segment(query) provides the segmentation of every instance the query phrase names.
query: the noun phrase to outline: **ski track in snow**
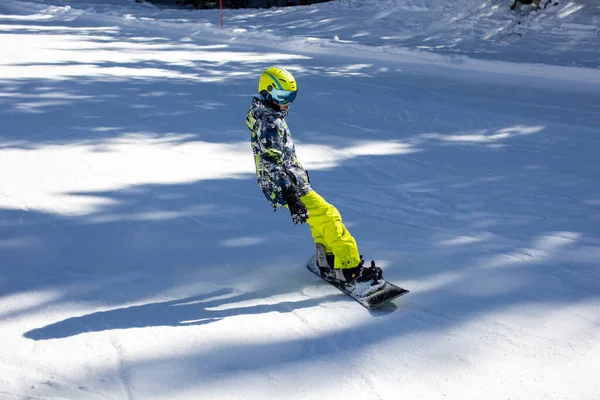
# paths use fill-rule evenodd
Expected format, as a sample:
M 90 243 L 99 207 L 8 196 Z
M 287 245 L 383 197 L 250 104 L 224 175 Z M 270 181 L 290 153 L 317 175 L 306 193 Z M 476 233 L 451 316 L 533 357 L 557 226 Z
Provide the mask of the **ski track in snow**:
M 512 13 L 502 4 L 488 0 L 473 9 L 469 0 L 344 1 L 301 7 L 225 11 L 226 29 L 217 27 L 218 12 L 188 10 L 110 0 L 7 0 L 0 7 L 0 227 L 0 399 L 263 399 L 267 398 L 446 399 L 595 399 L 600 389 L 593 366 L 600 360 L 600 231 L 599 151 L 600 101 L 600 9 L 590 0 L 569 1 L 533 14 L 526 6 Z M 389 280 L 410 289 L 411 293 L 372 313 L 307 272 L 303 264 L 313 250 L 307 227 L 293 226 L 284 210 L 273 214 L 257 187 L 244 117 L 260 71 L 272 64 L 285 64 L 298 78 L 300 93 L 288 118 L 301 162 L 309 169 L 316 190 L 338 207 L 366 258 L 375 258 Z

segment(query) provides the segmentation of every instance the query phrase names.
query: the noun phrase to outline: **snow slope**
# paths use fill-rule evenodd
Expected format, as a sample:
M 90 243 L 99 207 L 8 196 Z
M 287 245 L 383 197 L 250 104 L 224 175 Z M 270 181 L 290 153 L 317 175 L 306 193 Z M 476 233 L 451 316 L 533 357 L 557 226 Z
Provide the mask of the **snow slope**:
M 545 11 L 509 13 L 505 3 L 487 1 L 474 10 L 470 1 L 340 1 L 305 7 L 262 10 L 226 10 L 225 29 L 218 28 L 218 11 L 190 11 L 115 0 L 45 1 L 7 0 L 0 5 L 0 374 L 0 399 L 343 399 L 599 399 L 600 387 L 594 367 L 600 360 L 600 168 L 598 164 L 600 111 L 599 12 L 594 0 L 564 2 Z M 271 64 L 285 65 L 297 76 L 300 93 L 287 119 L 316 190 L 339 208 L 366 258 L 375 258 L 387 277 L 412 291 L 383 310 L 370 313 L 306 271 L 303 264 L 313 250 L 308 227 L 294 227 L 285 211 L 273 214 L 256 185 L 244 117 L 260 72 Z

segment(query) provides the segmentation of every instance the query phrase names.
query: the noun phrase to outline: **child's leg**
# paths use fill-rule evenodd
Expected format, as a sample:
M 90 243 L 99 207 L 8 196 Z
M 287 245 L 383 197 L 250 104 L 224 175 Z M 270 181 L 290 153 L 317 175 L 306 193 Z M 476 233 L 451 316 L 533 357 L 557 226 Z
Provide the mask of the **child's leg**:
M 309 212 L 310 216 L 307 221 L 310 227 L 315 243 L 322 244 L 325 248 L 326 252 L 331 252 L 335 255 L 334 268 L 352 268 L 357 266 L 360 261 L 360 257 L 356 242 L 343 224 L 339 211 L 332 205 L 328 203 L 319 195 L 314 190 L 301 197 L 301 201 L 305 204 Z

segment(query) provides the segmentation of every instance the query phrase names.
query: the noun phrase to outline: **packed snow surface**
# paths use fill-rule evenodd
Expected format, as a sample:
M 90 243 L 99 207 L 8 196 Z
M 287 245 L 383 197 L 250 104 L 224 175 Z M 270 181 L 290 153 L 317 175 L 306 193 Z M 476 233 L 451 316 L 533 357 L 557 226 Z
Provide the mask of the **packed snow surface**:
M 218 10 L 204 11 L 124 0 L 3 0 L 0 9 L 0 399 L 387 399 L 600 400 L 600 263 L 600 8 L 594 0 L 556 0 L 540 11 L 498 0 L 342 0 L 310 6 L 226 11 L 221 29 Z M 383 268 L 385 277 L 412 292 L 371 313 L 308 271 L 304 264 L 314 250 L 308 226 L 294 226 L 286 209 L 273 213 L 257 185 L 245 117 L 261 71 L 272 65 L 282 65 L 295 74 L 300 91 L 288 117 L 300 160 L 309 171 L 314 188 L 338 208 L 364 255 Z

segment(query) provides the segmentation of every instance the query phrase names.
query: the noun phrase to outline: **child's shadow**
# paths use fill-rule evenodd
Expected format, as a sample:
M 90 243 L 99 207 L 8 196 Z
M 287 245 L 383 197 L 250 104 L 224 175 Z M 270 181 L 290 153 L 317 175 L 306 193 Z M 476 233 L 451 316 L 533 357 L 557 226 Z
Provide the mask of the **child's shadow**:
M 27 338 L 35 340 L 42 340 L 64 338 L 88 332 L 98 332 L 107 330 L 137 328 L 156 326 L 177 326 L 200 325 L 217 321 L 230 316 L 258 314 L 272 312 L 288 313 L 294 310 L 316 306 L 325 301 L 340 301 L 340 296 L 333 295 L 296 301 L 286 301 L 273 304 L 262 304 L 258 305 L 234 307 L 223 310 L 206 310 L 224 304 L 249 300 L 254 300 L 272 295 L 272 291 L 245 293 L 231 296 L 235 291 L 230 288 L 223 288 L 210 293 L 172 301 L 152 303 L 97 312 L 77 317 L 70 318 L 28 331 L 23 335 Z

